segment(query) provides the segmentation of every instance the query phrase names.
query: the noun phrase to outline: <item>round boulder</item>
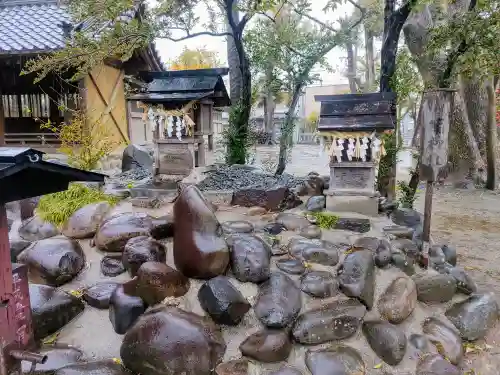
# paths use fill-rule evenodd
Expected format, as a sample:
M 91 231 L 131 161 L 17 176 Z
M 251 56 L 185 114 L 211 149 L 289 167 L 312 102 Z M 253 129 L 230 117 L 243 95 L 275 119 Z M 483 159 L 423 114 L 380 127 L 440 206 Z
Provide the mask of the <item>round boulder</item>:
M 38 216 L 34 216 L 24 221 L 23 221 L 19 229 L 19 236 L 23 239 L 29 241 L 37 241 L 53 237 L 59 234 L 59 230 L 51 223 L 44 221 Z
M 405 277 L 399 277 L 394 280 L 391 283 L 383 293 L 378 302 L 378 310 L 383 318 L 394 324 L 398 324 L 402 322 L 411 315 L 417 304 L 417 292 L 415 283 L 412 279 Z
M 149 215 L 142 213 L 124 213 L 112 216 L 104 220 L 99 227 L 95 236 L 95 244 L 101 251 L 110 252 L 123 252 L 126 243 L 132 238 L 140 236 L 148 236 L 151 229 L 153 221 Z
M 213 371 L 222 360 L 226 349 L 226 345 L 218 328 L 208 319 L 172 306 L 158 306 L 145 313 L 125 334 L 120 350 L 120 355 L 124 365 L 134 373 L 147 374 L 151 373 L 162 374 L 211 375 Z
M 101 222 L 109 211 L 111 207 L 108 202 L 100 202 L 96 203 L 90 204 L 81 208 L 74 212 L 65 224 L 61 232 L 66 236 L 70 238 L 80 239 L 92 237 L 96 232 Z

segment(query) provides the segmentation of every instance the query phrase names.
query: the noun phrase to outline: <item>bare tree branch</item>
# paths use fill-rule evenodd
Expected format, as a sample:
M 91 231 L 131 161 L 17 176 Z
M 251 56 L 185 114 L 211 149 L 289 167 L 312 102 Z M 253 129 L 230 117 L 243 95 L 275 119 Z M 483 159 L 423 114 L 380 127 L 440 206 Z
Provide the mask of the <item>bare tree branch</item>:
M 199 32 L 191 34 L 189 32 L 188 34 L 184 36 L 179 38 L 170 37 L 164 37 L 167 39 L 172 41 L 177 42 L 193 38 L 200 36 L 211 36 L 215 37 L 232 36 L 232 34 L 228 32 L 214 33 L 215 32 L 206 31 L 202 31 L 204 32 Z

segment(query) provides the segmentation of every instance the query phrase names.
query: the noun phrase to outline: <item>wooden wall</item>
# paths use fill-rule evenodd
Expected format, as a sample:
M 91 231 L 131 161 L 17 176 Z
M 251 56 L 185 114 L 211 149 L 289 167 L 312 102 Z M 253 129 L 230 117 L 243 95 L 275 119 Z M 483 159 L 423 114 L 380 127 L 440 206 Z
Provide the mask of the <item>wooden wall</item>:
M 124 74 L 123 70 L 118 69 L 114 67 L 104 65 L 94 69 L 84 80 L 84 88 L 83 93 L 85 105 L 87 109 L 88 117 L 92 119 L 96 119 L 102 116 L 101 121 L 111 133 L 114 139 L 124 145 L 129 143 L 129 138 L 127 114 L 127 105 L 125 97 Z

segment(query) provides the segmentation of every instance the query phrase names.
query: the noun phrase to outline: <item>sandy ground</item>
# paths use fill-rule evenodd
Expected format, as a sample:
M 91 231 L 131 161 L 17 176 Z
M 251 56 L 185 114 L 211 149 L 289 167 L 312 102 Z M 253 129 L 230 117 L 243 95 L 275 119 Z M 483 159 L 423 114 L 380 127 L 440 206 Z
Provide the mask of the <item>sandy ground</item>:
M 460 265 L 469 271 L 481 290 L 495 291 L 500 298 L 500 270 L 497 252 L 500 248 L 500 195 L 481 191 L 465 191 L 442 188 L 435 192 L 432 228 L 433 239 L 439 243 L 448 243 L 457 246 Z M 82 349 L 87 357 L 96 359 L 118 357 L 122 337 L 114 333 L 106 310 L 98 310 L 87 306 L 85 312 L 61 330 L 58 342 L 74 345 Z M 468 354 L 465 362 L 468 375 L 496 375 L 500 366 L 500 328 L 499 324 L 486 338 L 489 350 Z M 380 361 L 366 343 L 360 331 L 356 336 L 343 342 L 360 350 L 366 363 L 368 375 L 383 374 L 415 374 L 413 354 L 409 349 L 403 362 L 395 368 L 383 364 L 379 369 Z M 318 148 L 297 146 L 292 153 L 292 161 L 286 172 L 303 175 L 312 170 L 324 174 L 328 173 L 327 159 Z M 224 329 L 224 336 L 228 346 L 224 360 L 240 358 L 238 347 L 245 337 L 262 328 L 251 309 L 241 324 L 234 328 Z M 94 248 L 90 248 L 88 241 L 82 241 L 88 261 L 87 269 L 76 279 L 62 288 L 69 290 L 76 289 L 93 284 L 98 281 L 109 279 L 100 274 L 100 260 L 103 256 Z M 433 307 L 420 304 L 412 315 L 402 326 L 407 335 L 420 332 L 421 320 L 430 315 L 442 316 L 446 306 Z M 235 220 L 266 221 L 261 218 L 244 215 L 246 210 L 241 208 L 231 209 L 221 206 L 217 214 L 220 221 Z M 197 292 L 202 282 L 192 281 L 190 292 L 181 300 L 181 306 L 200 315 L 204 312 L 197 301 Z M 378 271 L 376 298 L 395 277 L 401 275 L 400 271 L 393 269 L 387 271 Z M 288 362 L 296 366 L 306 374 L 304 359 L 306 347 L 295 345 Z M 353 242 L 359 235 L 341 231 L 328 231 L 323 234 L 323 239 Z M 272 369 L 280 368 L 281 364 L 267 365 L 251 362 L 250 375 L 268 374 Z M 237 287 L 253 303 L 258 288 L 250 283 L 237 283 Z M 373 219 L 373 230 L 366 235 L 382 236 L 381 228 L 389 222 L 384 218 Z M 160 216 L 173 208 L 169 205 L 156 210 L 133 209 Z M 262 148 L 258 156 L 262 159 L 274 158 L 275 150 Z M 167 263 L 173 267 L 172 241 L 164 241 L 169 249 Z M 304 310 L 318 303 L 303 294 Z M 117 211 L 132 211 L 131 203 L 125 203 L 117 207 Z M 423 212 L 423 198 L 419 197 L 416 208 Z M 378 314 L 375 309 L 366 316 L 375 319 Z M 124 274 L 112 280 L 127 280 L 128 276 Z M 283 240 L 292 234 L 285 233 Z M 330 269 L 316 266 L 315 269 Z

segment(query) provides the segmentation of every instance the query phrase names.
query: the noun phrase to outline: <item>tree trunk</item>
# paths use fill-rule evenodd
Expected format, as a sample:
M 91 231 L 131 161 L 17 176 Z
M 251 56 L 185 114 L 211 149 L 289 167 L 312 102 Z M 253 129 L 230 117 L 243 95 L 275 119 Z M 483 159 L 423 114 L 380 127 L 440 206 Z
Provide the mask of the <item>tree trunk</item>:
M 366 66 L 365 79 L 366 81 L 365 86 L 369 92 L 372 90 L 375 82 L 375 70 L 374 47 L 374 37 L 372 32 L 365 26 L 364 30 L 365 38 L 365 62 Z
M 242 80 L 243 80 L 240 67 L 240 61 L 238 52 L 235 43 L 234 37 L 228 36 L 227 39 L 227 53 L 229 72 L 230 98 L 233 104 L 235 104 L 239 101 L 243 85 Z M 235 24 L 238 24 L 240 20 L 239 13 L 234 5 L 232 12 L 233 19 L 235 20 Z M 227 24 L 227 31 L 231 33 L 233 32 L 231 25 Z
M 274 116 L 276 105 L 274 95 L 272 90 L 269 84 L 273 79 L 273 73 L 272 68 L 266 70 L 266 78 L 265 82 L 266 86 L 264 102 L 265 103 L 264 112 L 264 119 L 265 131 L 271 134 L 272 141 L 274 138 Z
M 279 154 L 278 163 L 275 175 L 282 175 L 286 167 L 287 162 L 287 158 L 288 152 L 292 145 L 292 140 L 295 123 L 295 113 L 297 104 L 302 91 L 303 83 L 296 83 L 294 89 L 291 100 L 289 103 L 288 110 L 285 119 L 281 128 L 280 147 Z M 303 82 L 303 80 L 298 80 L 298 82 Z
M 356 74 L 356 67 L 355 69 L 356 62 L 356 58 L 355 53 L 354 46 L 352 42 L 347 42 L 346 44 L 347 58 L 347 76 L 350 88 L 350 92 L 354 94 L 357 93 Z
M 470 79 L 463 79 L 462 82 L 463 96 L 466 107 L 468 118 L 481 155 L 484 158 L 486 154 L 487 121 L 488 103 L 488 97 L 486 85 L 486 82 L 481 82 L 473 77 Z
M 497 157 L 496 153 L 497 143 L 496 108 L 496 101 L 495 92 L 496 88 L 494 83 L 495 78 L 486 84 L 488 109 L 487 112 L 487 124 L 486 145 L 487 171 L 486 188 L 490 190 L 495 190 L 497 187 Z

